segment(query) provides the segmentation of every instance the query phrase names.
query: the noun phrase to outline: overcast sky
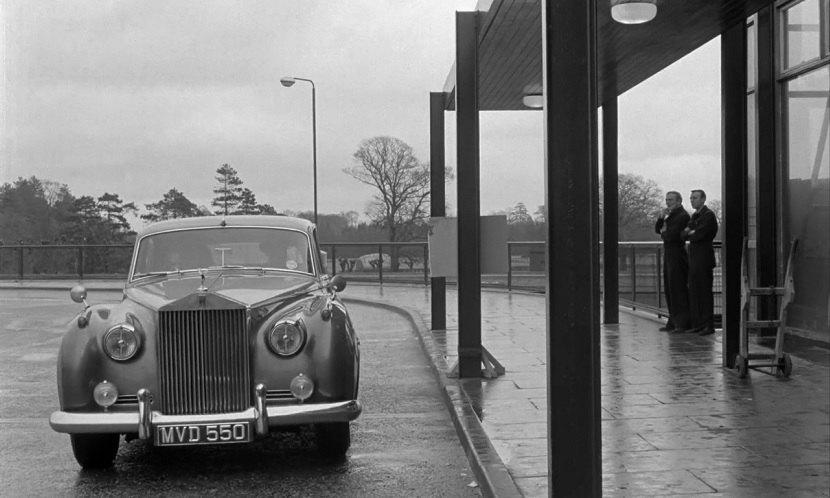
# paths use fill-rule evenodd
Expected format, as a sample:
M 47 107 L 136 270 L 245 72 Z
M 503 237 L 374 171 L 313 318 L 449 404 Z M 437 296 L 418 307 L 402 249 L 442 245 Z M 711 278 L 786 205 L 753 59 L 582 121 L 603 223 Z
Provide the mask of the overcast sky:
M 362 140 L 380 135 L 395 136 L 410 144 L 422 161 L 429 161 L 429 91 L 441 91 L 454 57 L 454 11 L 474 9 L 476 0 L 283 0 L 191 1 L 87 0 L 0 0 L 2 80 L 2 157 L 0 184 L 31 176 L 67 184 L 75 196 L 114 193 L 142 208 L 175 187 L 197 204 L 210 204 L 216 169 L 228 162 L 261 203 L 271 204 L 278 210 L 311 210 L 312 202 L 311 88 L 301 82 L 288 89 L 278 84 L 282 75 L 313 79 L 317 88 L 317 124 L 319 211 L 326 214 L 352 210 L 363 213 L 372 191 L 343 173 Z M 719 41 L 715 40 L 619 98 L 620 170 L 654 179 L 665 190 L 707 189 L 710 199 L 720 198 Z M 542 112 L 482 112 L 481 137 L 481 213 L 493 213 L 523 201 L 532 211 L 543 202 Z M 454 113 L 447 113 L 447 165 L 455 166 Z M 447 194 L 453 207 L 455 190 L 451 184 Z

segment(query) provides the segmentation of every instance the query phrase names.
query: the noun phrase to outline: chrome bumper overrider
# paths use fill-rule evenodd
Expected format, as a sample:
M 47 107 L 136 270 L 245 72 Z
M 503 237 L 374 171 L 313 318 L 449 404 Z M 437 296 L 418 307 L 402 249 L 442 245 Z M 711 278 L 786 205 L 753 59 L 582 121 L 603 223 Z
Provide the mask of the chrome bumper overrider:
M 255 390 L 256 406 L 240 412 L 203 415 L 166 415 L 150 409 L 150 394 L 145 388 L 138 391 L 139 412 L 106 412 L 84 413 L 57 411 L 50 416 L 50 425 L 56 432 L 73 434 L 86 433 L 137 433 L 141 439 L 147 439 L 153 436 L 152 428 L 157 425 L 178 425 L 249 421 L 253 423 L 257 434 L 264 435 L 268 433 L 271 426 L 286 426 L 318 423 L 345 422 L 356 419 L 363 410 L 359 400 L 325 403 L 266 406 L 265 401 L 266 389 L 261 383 Z

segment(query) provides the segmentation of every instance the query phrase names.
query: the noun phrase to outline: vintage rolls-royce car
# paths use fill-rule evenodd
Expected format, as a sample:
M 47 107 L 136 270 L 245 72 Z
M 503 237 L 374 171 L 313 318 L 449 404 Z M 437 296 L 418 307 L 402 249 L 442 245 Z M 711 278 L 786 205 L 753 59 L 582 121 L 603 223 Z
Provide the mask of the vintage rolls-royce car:
M 359 341 L 339 293 L 346 285 L 341 276 L 326 276 L 313 225 L 305 220 L 280 216 L 216 216 L 165 221 L 152 225 L 138 235 L 122 300 L 116 304 L 87 304 L 85 288 L 76 285 L 71 292 L 72 299 L 85 307 L 70 323 L 61 343 L 57 372 L 60 409 L 52 414 L 49 422 L 55 431 L 69 434 L 75 458 L 83 468 L 107 467 L 114 461 L 122 437 L 144 439 L 157 446 L 244 443 L 288 427 L 313 425 L 319 450 L 328 455 L 343 455 L 350 446 L 350 422 L 359 416 Z

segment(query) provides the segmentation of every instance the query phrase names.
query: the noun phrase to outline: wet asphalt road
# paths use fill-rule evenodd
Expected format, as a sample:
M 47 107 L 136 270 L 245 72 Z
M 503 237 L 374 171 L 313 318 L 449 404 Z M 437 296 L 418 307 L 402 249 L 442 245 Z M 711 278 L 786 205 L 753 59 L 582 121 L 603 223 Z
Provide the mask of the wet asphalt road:
M 251 444 L 214 447 L 153 448 L 141 441 L 122 442 L 114 467 L 101 471 L 82 471 L 73 458 L 68 436 L 51 431 L 47 417 L 58 406 L 55 379 L 55 364 L 63 327 L 80 308 L 65 292 L 37 290 L 0 290 L 0 485 L 0 496 L 293 496 L 349 496 L 372 497 L 411 496 L 479 496 L 479 489 L 468 485 L 475 481 L 427 362 L 409 322 L 395 313 L 379 308 L 351 304 L 350 311 L 361 340 L 361 395 L 365 411 L 352 426 L 352 446 L 344 460 L 330 461 L 317 455 L 310 431 L 277 434 Z M 119 293 L 90 290 L 89 303 L 118 300 Z

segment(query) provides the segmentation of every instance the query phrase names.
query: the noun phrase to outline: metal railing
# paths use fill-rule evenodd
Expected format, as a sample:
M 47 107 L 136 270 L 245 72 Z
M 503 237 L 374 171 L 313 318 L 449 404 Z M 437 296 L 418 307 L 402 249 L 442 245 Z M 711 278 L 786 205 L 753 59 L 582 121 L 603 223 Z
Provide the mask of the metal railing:
M 341 274 L 355 280 L 376 281 L 381 284 L 385 282 L 430 284 L 429 269 L 429 251 L 427 242 L 325 242 L 320 244 L 321 249 L 325 251 L 327 271 L 332 274 Z
M 43 279 L 122 279 L 126 277 L 132 253 L 132 245 L 0 245 L 0 279 L 26 280 Z M 349 280 L 383 283 L 400 283 L 430 285 L 429 266 L 429 251 L 427 242 L 326 242 L 319 244 L 325 255 L 327 271 L 332 274 L 343 274 Z M 658 242 L 619 242 L 619 300 L 622 305 L 663 315 L 667 313 L 663 292 L 662 244 Z M 545 292 L 545 243 L 541 241 L 510 241 L 508 245 L 507 274 L 482 274 L 482 286 Z M 722 291 L 720 242 L 715 242 L 717 265 L 714 272 L 715 314 L 720 315 L 722 307 Z M 454 278 L 447 278 L 448 283 L 453 284 Z M 602 266 L 602 251 L 600 251 L 600 265 Z
M 133 248 L 132 244 L 107 245 L 103 244 L 85 244 L 83 245 L 14 245 L 0 246 L 0 279 L 34 280 L 39 279 L 66 279 L 103 278 L 122 279 L 126 277 L 129 267 Z
M 635 309 L 639 309 L 663 315 L 668 314 L 663 289 L 663 250 L 661 242 L 618 242 L 618 296 L 620 304 Z M 508 253 L 509 265 L 506 285 L 509 290 L 516 289 L 544 291 L 545 281 L 545 243 L 541 241 L 517 241 L 508 243 Z M 722 308 L 721 241 L 714 241 L 716 260 L 713 285 L 715 315 L 720 316 Z M 603 253 L 600 249 L 600 276 L 604 275 Z M 601 281 L 600 290 L 604 289 Z

